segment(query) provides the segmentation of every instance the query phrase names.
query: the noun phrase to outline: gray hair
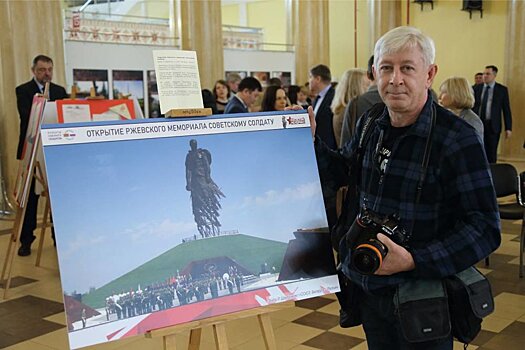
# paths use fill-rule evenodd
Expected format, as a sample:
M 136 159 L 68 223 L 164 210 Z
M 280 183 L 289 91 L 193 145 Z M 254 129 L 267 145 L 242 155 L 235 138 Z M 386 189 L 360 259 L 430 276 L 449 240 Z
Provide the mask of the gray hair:
M 374 65 L 377 70 L 377 63 L 381 57 L 387 54 L 397 53 L 405 49 L 412 48 L 418 48 L 422 53 L 424 62 L 427 66 L 433 64 L 435 59 L 435 45 L 433 40 L 418 29 L 413 27 L 404 26 L 400 26 L 389 31 L 380 38 L 376 43 L 374 50 Z

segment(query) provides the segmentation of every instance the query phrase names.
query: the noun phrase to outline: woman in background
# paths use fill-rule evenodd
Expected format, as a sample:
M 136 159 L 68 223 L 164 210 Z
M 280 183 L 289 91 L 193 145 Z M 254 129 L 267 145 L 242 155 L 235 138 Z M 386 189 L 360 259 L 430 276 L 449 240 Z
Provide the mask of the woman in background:
M 366 70 L 358 68 L 353 68 L 344 72 L 336 88 L 334 97 L 332 102 L 331 109 L 333 113 L 333 124 L 334 134 L 336 137 L 337 146 L 341 147 L 341 132 L 345 109 L 350 100 L 366 92 L 370 82 L 366 75 Z
M 299 105 L 305 109 L 310 105 L 307 99 L 308 99 L 308 92 L 309 94 L 308 88 L 304 86 L 292 85 L 288 87 L 288 96 L 291 105 Z
M 475 100 L 473 90 L 467 79 L 462 77 L 451 77 L 444 80 L 440 87 L 439 103 L 446 108 L 472 126 L 476 131 L 482 142 L 483 140 L 483 124 L 481 120 L 471 109 L 474 105 Z
M 265 91 L 262 101 L 261 106 L 261 111 L 280 111 L 284 110 L 287 104 L 287 99 L 286 94 L 284 89 L 279 86 L 268 86 Z
M 230 88 L 225 80 L 217 80 L 215 83 L 213 91 L 216 103 L 217 114 L 223 114 L 230 97 Z

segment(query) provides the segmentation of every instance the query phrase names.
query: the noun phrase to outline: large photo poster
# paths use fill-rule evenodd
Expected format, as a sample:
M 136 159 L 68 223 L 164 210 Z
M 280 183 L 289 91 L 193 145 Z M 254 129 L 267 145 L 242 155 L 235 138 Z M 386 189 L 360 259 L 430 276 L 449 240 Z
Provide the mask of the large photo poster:
M 340 291 L 328 234 L 318 228 L 327 226 L 308 117 L 304 111 L 282 113 L 270 112 L 241 117 L 129 121 L 43 126 L 42 135 L 69 334 L 70 347 L 74 349 L 145 333 L 150 330 L 289 300 L 298 300 Z

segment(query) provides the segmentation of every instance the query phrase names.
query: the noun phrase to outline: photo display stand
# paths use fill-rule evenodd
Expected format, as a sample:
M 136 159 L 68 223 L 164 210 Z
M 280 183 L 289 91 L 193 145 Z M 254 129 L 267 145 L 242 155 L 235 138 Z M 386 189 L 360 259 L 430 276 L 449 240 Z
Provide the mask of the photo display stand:
M 47 186 L 44 180 L 45 177 L 39 164 L 35 159 L 38 147 L 40 147 L 40 129 L 42 124 L 45 104 L 47 99 L 49 88 L 49 83 L 46 83 L 43 95 L 37 94 L 33 99 L 24 146 L 17 177 L 15 193 L 16 201 L 16 214 L 12 233 L 8 245 L 0 278 L 1 283 L 4 290 L 3 295 L 3 300 L 7 299 L 7 294 L 11 284 L 13 263 L 16 252 L 17 245 L 20 240 L 31 184 L 34 179 L 42 184 L 45 193 L 47 190 Z M 41 248 L 39 245 L 39 252 L 37 260 L 38 266 L 40 262 Z M 43 234 L 47 224 L 44 224 L 42 231 Z M 48 220 L 44 219 L 45 223 Z
M 162 338 L 165 350 L 181 346 L 180 332 L 190 331 L 190 349 L 198 349 L 201 344 L 202 327 L 211 326 L 218 349 L 227 349 L 226 327 L 229 320 L 251 317 L 257 318 L 267 349 L 276 349 L 269 314 L 290 302 L 329 294 L 340 291 L 329 235 L 315 230 L 327 224 L 308 116 L 305 111 L 285 111 L 193 118 L 173 118 L 42 125 L 42 140 L 55 232 L 61 243 L 57 250 L 70 348 L 74 349 L 137 336 Z M 159 176 L 169 177 L 169 181 L 157 181 Z M 326 256 L 327 262 L 318 258 L 318 254 Z
M 187 350 L 196 350 L 200 349 L 202 330 L 203 327 L 212 326 L 216 349 L 221 350 L 225 350 L 229 349 L 226 333 L 226 322 L 246 318 L 256 317 L 259 325 L 266 350 L 277 350 L 274 332 L 271 322 L 270 313 L 281 310 L 294 307 L 294 302 L 284 302 L 286 303 L 275 304 L 263 307 L 246 310 L 193 322 L 149 331 L 145 335 L 146 338 L 163 338 L 163 350 L 176 350 L 176 335 L 189 330 L 190 332 Z
M 45 232 L 48 227 L 52 229 L 53 225 L 51 218 L 51 208 L 50 204 L 49 193 L 47 183 L 45 179 L 44 173 L 40 164 L 40 162 L 36 162 L 36 174 L 34 175 L 36 180 L 39 181 L 43 188 L 40 196 L 45 198 L 45 204 L 43 216 L 43 220 L 41 226 L 41 230 L 39 242 L 37 250 L 37 257 L 35 263 L 35 267 L 40 267 L 42 253 L 45 235 Z

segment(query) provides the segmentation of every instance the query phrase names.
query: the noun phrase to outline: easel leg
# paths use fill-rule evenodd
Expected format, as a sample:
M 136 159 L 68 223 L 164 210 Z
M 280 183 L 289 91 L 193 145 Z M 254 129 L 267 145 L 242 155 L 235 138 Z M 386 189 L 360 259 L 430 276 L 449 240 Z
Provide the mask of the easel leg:
M 190 334 L 188 348 L 188 350 L 198 350 L 200 347 L 201 338 L 202 328 L 197 328 L 195 329 L 191 329 Z
M 228 349 L 228 345 L 226 331 L 225 324 L 223 323 L 218 323 L 220 324 L 215 324 L 213 325 L 213 329 L 216 345 L 216 349 L 219 350 L 226 350 Z
M 163 337 L 163 349 L 166 350 L 176 350 L 176 338 L 175 334 L 171 334 L 173 335 L 167 335 Z
M 40 237 L 36 261 L 35 266 L 38 267 L 40 266 L 41 257 L 42 253 L 43 245 L 45 236 L 45 232 L 48 224 L 48 219 L 50 211 L 50 204 L 49 197 L 50 196 L 46 195 L 45 207 L 44 212 L 42 227 Z
M 7 299 L 7 292 L 10 287 L 12 270 L 13 265 L 14 257 L 16 253 L 16 245 L 20 240 L 21 232 L 23 223 L 23 219 L 26 211 L 24 206 L 24 208 L 18 208 L 17 213 L 14 224 L 13 231 L 10 238 L 7 251 L 6 256 L 2 270 L 2 274 L 0 279 L 4 284 L 4 289 L 3 300 Z M 7 271 L 7 277 L 5 280 L 6 274 Z
M 273 328 L 272 326 L 270 317 L 268 313 L 257 315 L 262 334 L 265 344 L 266 349 L 271 350 L 275 350 L 277 349 L 275 339 Z

